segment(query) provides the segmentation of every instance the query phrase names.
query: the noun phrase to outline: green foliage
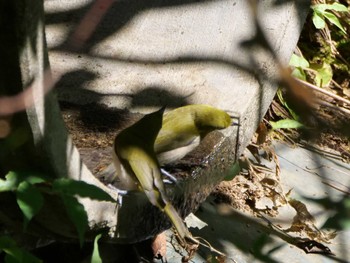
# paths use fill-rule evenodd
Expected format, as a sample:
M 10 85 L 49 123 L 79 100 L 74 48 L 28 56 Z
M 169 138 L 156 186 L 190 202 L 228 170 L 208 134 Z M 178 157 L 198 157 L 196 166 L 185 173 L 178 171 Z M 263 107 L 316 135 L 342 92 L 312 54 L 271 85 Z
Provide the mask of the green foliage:
M 25 231 L 30 221 L 40 210 L 44 203 L 44 199 L 42 191 L 37 185 L 43 183 L 52 187 L 44 191 L 60 196 L 67 212 L 67 214 L 77 230 L 80 243 L 82 247 L 86 230 L 88 226 L 88 217 L 83 205 L 77 200 L 76 195 L 101 201 L 105 201 L 116 202 L 110 195 L 94 185 L 87 184 L 86 182 L 63 178 L 51 182 L 48 178 L 38 173 L 11 171 L 5 176 L 5 180 L 0 178 L 0 192 L 12 191 L 16 193 L 17 203 L 24 216 L 24 229 Z M 24 250 L 20 249 L 12 239 L 8 237 L 0 237 L 0 249 L 6 253 L 5 260 L 6 263 L 36 263 L 41 261 Z M 102 262 L 98 253 L 97 241 L 102 236 L 98 235 L 95 240 L 95 247 L 92 262 Z
M 273 130 L 282 129 L 294 129 L 305 128 L 305 127 L 300 121 L 299 123 L 300 118 L 299 117 L 294 110 L 290 107 L 283 97 L 281 88 L 277 91 L 277 95 L 281 104 L 286 108 L 292 117 L 294 119 L 282 119 L 275 122 L 273 121 L 269 121 L 270 124 Z M 297 56 L 296 55 L 293 59 L 292 63 L 295 65 L 304 65 L 308 64 L 304 59 Z
M 39 190 L 30 183 L 26 181 L 22 181 L 19 185 L 16 192 L 17 200 L 17 202 L 24 216 L 24 229 L 25 231 L 29 222 L 39 211 L 43 205 L 43 197 Z
M 328 64 L 324 62 L 320 64 L 311 64 L 304 58 L 293 54 L 290 60 L 289 65 L 294 67 L 293 71 L 292 72 L 292 76 L 305 81 L 307 80 L 307 77 L 305 71 L 309 71 L 308 70 L 313 72 L 315 76 L 314 80 L 316 85 L 319 87 L 325 87 L 329 85 L 331 81 L 333 76 L 333 72 L 331 66 Z
M 321 88 L 330 86 L 333 79 L 341 82 L 348 74 L 348 63 L 344 60 L 349 56 L 336 48 L 349 43 L 349 38 L 345 35 L 346 31 L 344 25 L 349 25 L 349 12 L 348 7 L 336 1 L 330 4 L 323 3 L 311 6 L 312 14 L 312 23 L 316 29 L 324 29 L 322 33 L 318 30 L 314 30 L 313 27 L 305 27 L 303 34 L 298 45 L 306 58 L 293 55 L 289 63 L 293 68 L 292 76 L 310 82 Z
M 15 190 L 17 188 L 18 184 L 18 179 L 15 173 L 11 172 L 5 176 L 5 180 L 1 179 L 0 180 L 0 192 L 11 191 Z
M 231 168 L 228 174 L 224 179 L 225 181 L 229 181 L 233 179 L 241 170 L 239 163 L 240 162 L 235 162 Z
M 326 228 L 332 228 L 341 230 L 345 230 L 350 229 L 350 198 L 346 196 L 343 199 L 338 202 L 334 203 L 331 204 L 330 208 L 335 209 L 336 213 L 326 221 L 323 227 Z
M 303 128 L 304 126 L 303 124 L 295 120 L 291 119 L 283 119 L 276 122 L 270 121 L 270 125 L 271 125 L 273 130 L 280 129 L 294 129 Z
M 94 247 L 92 256 L 91 261 L 91 263 L 102 263 L 102 259 L 101 259 L 99 251 L 98 242 L 102 235 L 103 234 L 98 234 L 95 238 L 94 243 Z
M 83 205 L 79 203 L 77 199 L 75 197 L 68 195 L 61 195 L 62 199 L 69 217 L 75 226 L 77 230 L 80 243 L 81 247 L 82 245 L 84 240 L 84 236 L 87 228 L 88 226 L 88 221 L 87 214 L 85 210 Z
M 314 64 L 310 67 L 315 70 L 315 82 L 318 87 L 325 87 L 329 85 L 331 81 L 333 76 L 333 72 L 331 67 L 330 65 L 326 63 L 322 63 L 321 65 L 317 64 Z
M 28 252 L 18 247 L 15 241 L 11 238 L 7 236 L 0 236 L 0 250 L 1 250 L 6 254 L 5 257 L 5 263 L 41 263 L 42 261 L 34 256 Z
M 62 178 L 60 179 L 56 179 L 53 183 L 53 190 L 62 194 L 67 195 L 72 195 L 70 196 L 78 195 L 81 197 L 87 197 L 95 200 L 102 201 L 107 201 L 114 202 L 115 200 L 107 193 L 101 189 L 94 185 L 89 184 L 83 181 L 78 181 L 66 178 Z
M 308 68 L 310 66 L 308 61 L 304 58 L 296 55 L 294 54 L 292 54 L 289 64 L 290 66 L 302 68 Z
M 299 117 L 294 110 L 290 107 L 289 106 L 283 97 L 282 92 L 282 91 L 280 88 L 277 92 L 277 95 L 281 103 L 288 111 L 293 118 L 294 120 L 298 121 L 299 119 Z
M 348 12 L 348 11 L 347 7 L 341 4 L 334 2 L 336 3 L 330 4 L 318 4 L 311 7 L 313 10 L 313 23 L 317 29 L 321 29 L 325 28 L 326 24 L 325 19 L 326 19 L 331 23 L 338 27 L 345 35 L 347 33 L 346 32 L 344 28 L 341 24 L 339 20 L 332 12 L 331 12 L 327 10 L 331 10 L 339 12 Z
M 5 176 L 5 180 L 1 179 L 0 180 L 0 192 L 7 191 L 12 191 L 16 190 L 20 183 L 25 181 L 31 184 L 35 184 L 40 183 L 47 181 L 47 177 L 44 176 L 40 174 L 36 173 L 21 171 L 11 171 Z
M 309 63 L 305 58 L 297 56 L 298 55 L 292 54 L 292 56 L 290 60 L 289 65 L 294 67 L 294 68 L 291 74 L 295 77 L 302 80 L 306 81 L 306 75 L 304 69 L 309 68 Z
M 71 179 L 63 178 L 57 179 L 52 182 L 46 176 L 37 173 L 12 171 L 5 176 L 5 180 L 0 179 L 0 192 L 11 191 L 16 192 L 17 203 L 24 216 L 24 230 L 26 229 L 31 219 L 39 212 L 43 205 L 44 199 L 42 192 L 37 186 L 37 184 L 44 183 L 51 186 L 47 191 L 52 194 L 55 194 L 61 197 L 69 217 L 75 226 L 78 233 L 80 244 L 83 244 L 85 232 L 88 226 L 87 215 L 83 205 L 78 202 L 76 195 L 86 198 L 89 198 L 100 201 L 105 201 L 114 202 L 115 200 L 107 193 L 95 186 L 82 181 L 76 181 Z
M 83 206 L 78 201 L 75 197 L 77 195 L 81 197 L 87 197 L 95 200 L 102 201 L 107 201 L 114 202 L 115 200 L 107 193 L 101 189 L 95 186 L 82 181 L 78 181 L 66 178 L 61 178 L 54 181 L 52 185 L 53 191 L 60 195 L 65 205 L 68 215 L 70 219 L 74 224 L 76 228 L 78 233 L 79 239 L 81 245 L 83 244 L 85 232 L 88 225 L 87 214 Z
M 41 208 L 43 204 L 43 197 L 40 191 L 33 185 L 44 182 L 46 180 L 44 176 L 36 173 L 24 172 L 17 172 L 11 171 L 5 176 L 5 180 L 0 179 L 0 192 L 9 191 L 15 191 L 16 193 L 17 203 L 22 212 L 24 216 L 24 230 L 26 230 L 28 224 L 31 219 L 38 213 Z
M 30 134 L 26 128 L 22 127 L 17 127 L 16 129 L 12 130 L 10 134 L 5 138 L 4 143 L 2 146 L 5 148 L 10 151 L 17 149 L 26 143 L 29 139 L 31 135 Z

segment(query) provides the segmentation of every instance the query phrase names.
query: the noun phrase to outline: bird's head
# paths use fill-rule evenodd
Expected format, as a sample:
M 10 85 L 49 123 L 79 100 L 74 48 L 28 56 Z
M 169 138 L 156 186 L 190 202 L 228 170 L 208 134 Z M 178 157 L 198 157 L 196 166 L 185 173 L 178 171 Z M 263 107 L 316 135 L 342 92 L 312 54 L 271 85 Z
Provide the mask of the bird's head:
M 194 113 L 194 117 L 196 125 L 201 134 L 210 132 L 211 131 L 218 129 L 222 129 L 226 128 L 230 126 L 232 122 L 231 118 L 226 112 L 216 108 L 210 106 L 204 105 L 200 109 L 195 111 Z

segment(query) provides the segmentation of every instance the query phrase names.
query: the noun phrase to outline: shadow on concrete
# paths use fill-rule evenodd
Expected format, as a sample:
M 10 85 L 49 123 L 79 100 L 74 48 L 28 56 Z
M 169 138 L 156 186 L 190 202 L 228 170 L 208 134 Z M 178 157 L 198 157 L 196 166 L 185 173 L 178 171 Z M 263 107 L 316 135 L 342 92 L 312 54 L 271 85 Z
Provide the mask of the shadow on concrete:
M 277 230 L 256 218 L 244 214 L 233 209 L 229 212 L 221 214 L 211 208 L 207 209 L 209 203 L 205 203 L 196 213 L 199 218 L 209 225 L 201 230 L 192 230 L 193 235 L 199 235 L 207 240 L 215 248 L 229 255 L 228 263 L 231 258 L 240 262 L 250 262 L 257 259 L 261 262 L 275 263 L 279 262 L 301 262 L 307 258 L 312 262 L 318 262 L 316 258 L 322 258 L 328 262 L 335 262 L 346 263 L 347 261 L 345 256 L 347 253 L 341 255 L 335 256 L 323 254 L 304 254 L 303 250 L 298 250 L 297 245 L 291 237 L 284 233 Z M 198 252 L 204 258 L 208 258 L 211 252 L 206 249 L 203 249 Z M 295 246 L 296 250 L 294 256 L 292 251 L 286 253 L 285 246 Z M 275 258 L 281 258 L 281 253 L 284 253 L 283 261 L 278 260 Z M 238 250 L 242 253 L 237 254 Z M 231 248 L 227 243 L 231 244 Z
M 156 0 L 150 1 L 133 0 L 129 1 L 115 1 L 108 10 L 100 22 L 98 26 L 101 30 L 98 29 L 89 39 L 82 48 L 81 51 L 88 53 L 91 48 L 112 34 L 120 30 L 135 16 L 139 13 L 148 9 L 182 6 L 192 4 L 201 4 L 207 2 L 216 1 L 218 0 L 207 0 L 203 1 L 193 0 L 170 0 L 166 1 Z M 51 24 L 67 22 L 78 24 L 84 16 L 90 9 L 94 3 L 92 3 L 76 9 L 57 13 L 47 14 L 45 19 L 47 24 Z M 67 42 L 57 49 L 67 48 Z
M 74 103 L 76 103 L 78 98 L 86 104 L 98 104 L 105 99 L 116 97 L 125 97 L 129 98 L 129 104 L 131 108 L 139 106 L 150 107 L 160 107 L 165 105 L 168 108 L 177 108 L 189 104 L 189 100 L 193 93 L 182 95 L 176 92 L 176 90 L 169 87 L 154 86 L 145 88 L 141 91 L 137 93 L 128 93 L 127 91 L 124 93 L 110 93 L 104 94 L 91 90 L 85 89 L 84 87 L 85 83 L 92 81 L 98 77 L 96 74 L 90 71 L 81 69 L 65 73 L 57 83 L 56 82 L 55 88 L 58 94 L 59 101 L 64 101 Z

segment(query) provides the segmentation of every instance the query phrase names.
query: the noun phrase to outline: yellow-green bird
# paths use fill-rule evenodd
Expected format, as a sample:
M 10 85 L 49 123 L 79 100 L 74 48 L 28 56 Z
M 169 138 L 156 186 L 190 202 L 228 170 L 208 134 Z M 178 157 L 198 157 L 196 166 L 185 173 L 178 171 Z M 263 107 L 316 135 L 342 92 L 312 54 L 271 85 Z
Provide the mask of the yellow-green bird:
M 227 128 L 231 123 L 231 117 L 224 111 L 211 106 L 198 104 L 199 105 L 190 105 L 177 108 L 168 112 L 163 115 L 162 125 L 154 143 L 154 151 L 160 164 L 168 164 L 180 159 L 196 147 L 199 143 L 210 131 Z M 116 186 L 120 189 L 128 191 L 138 189 L 138 183 L 129 174 L 121 163 L 115 151 L 114 151 L 113 163 L 105 169 L 102 175 L 106 181 Z M 155 122 L 155 118 L 145 116 L 139 123 L 134 125 L 138 127 L 143 135 L 148 136 L 143 131 L 149 132 L 148 127 L 156 125 L 147 122 Z M 153 143 L 144 139 L 141 143 Z M 120 134 L 128 133 L 128 129 Z M 117 142 L 118 135 L 116 139 L 115 146 Z
M 116 136 L 114 144 L 115 157 L 117 172 L 121 172 L 123 176 L 129 177 L 134 187 L 129 186 L 127 190 L 136 189 L 143 190 L 151 203 L 162 211 L 166 213 L 176 229 L 183 242 L 185 238 L 197 242 L 190 233 L 178 213 L 167 198 L 160 171 L 160 167 L 154 149 L 154 144 L 159 131 L 162 125 L 162 120 L 164 108 L 145 116 L 137 122 L 124 130 Z
M 164 108 L 145 116 L 133 125 L 126 129 L 116 136 L 114 144 L 114 165 L 109 166 L 104 173 L 107 181 L 120 189 L 128 191 L 139 190 L 143 190 L 152 204 L 158 207 L 167 214 L 183 240 L 187 238 L 195 242 L 181 218 L 166 196 L 158 159 L 163 164 L 169 163 L 181 158 L 198 145 L 199 141 L 207 134 L 211 131 L 228 127 L 231 123 L 231 118 L 227 113 L 223 111 L 208 105 L 188 105 L 168 112 L 163 115 Z
M 198 105 L 190 105 L 177 108 L 164 114 L 163 118 L 162 127 L 158 134 L 155 143 L 155 151 L 157 154 L 158 159 L 161 164 L 165 164 L 173 162 L 183 157 L 197 146 L 201 140 L 210 132 L 214 130 L 227 128 L 232 124 L 231 117 L 224 111 L 208 105 L 196 104 Z
M 162 126 L 156 138 L 154 145 L 154 150 L 160 164 L 167 164 L 182 158 L 199 144 L 200 140 L 204 138 L 210 131 L 227 128 L 231 123 L 231 117 L 224 111 L 208 105 L 190 105 L 177 108 L 168 112 L 163 115 Z M 114 184 L 119 188 L 125 190 L 134 190 L 138 189 L 137 183 L 127 172 L 117 156 L 115 151 L 113 151 L 114 158 L 113 163 L 104 170 L 102 175 L 108 183 Z M 142 131 L 147 130 L 150 125 L 148 121 L 153 122 L 153 118 L 147 118 L 137 125 Z

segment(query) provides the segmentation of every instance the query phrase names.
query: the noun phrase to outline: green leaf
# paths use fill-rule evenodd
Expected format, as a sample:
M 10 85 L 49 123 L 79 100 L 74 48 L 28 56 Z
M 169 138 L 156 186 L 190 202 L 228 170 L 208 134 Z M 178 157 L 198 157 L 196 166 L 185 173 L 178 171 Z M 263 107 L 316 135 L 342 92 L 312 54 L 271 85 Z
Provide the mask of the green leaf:
M 223 179 L 226 181 L 229 181 L 233 179 L 240 171 L 241 170 L 240 167 L 239 162 L 235 162 L 232 167 L 231 167 L 229 172 L 227 176 Z
M 82 197 L 88 197 L 95 200 L 115 202 L 115 200 L 107 193 L 98 187 L 94 185 L 89 184 L 83 181 L 79 181 L 65 178 L 60 178 L 62 179 L 58 179 L 53 182 L 53 190 L 54 190 L 63 194 L 74 196 L 72 195 L 78 195 Z
M 305 58 L 298 56 L 294 54 L 292 54 L 289 64 L 290 66 L 304 68 L 309 68 L 309 63 Z
M 45 182 L 49 180 L 50 179 L 45 178 L 45 176 L 37 174 L 27 174 L 25 173 L 27 172 L 23 172 L 26 174 L 26 175 L 21 178 L 20 177 L 21 181 L 25 181 L 33 185 L 36 184 Z
M 0 192 L 8 191 L 12 191 L 16 189 L 18 184 L 18 177 L 15 173 L 11 172 L 10 172 L 5 176 L 5 180 L 1 179 L 0 180 Z
M 11 191 L 15 190 L 22 181 L 25 181 L 31 184 L 41 183 L 47 181 L 48 179 L 44 176 L 38 173 L 33 172 L 21 171 L 11 171 L 5 176 L 5 180 L 0 179 L 0 192 L 3 191 Z
M 84 236 L 88 225 L 88 217 L 83 205 L 79 203 L 77 199 L 75 197 L 67 195 L 61 195 L 62 199 L 64 203 L 68 216 L 75 226 L 77 230 L 80 243 L 81 247 L 82 245 L 84 240 Z
M 294 68 L 291 74 L 293 77 L 306 81 L 306 75 L 304 70 L 300 68 Z
M 321 29 L 325 28 L 326 23 L 325 22 L 323 15 L 315 11 L 314 12 L 312 18 L 313 23 L 314 25 L 317 29 Z
M 290 108 L 286 101 L 284 99 L 282 93 L 283 92 L 279 89 L 277 92 L 278 97 L 283 106 L 287 109 L 292 116 L 295 121 L 299 120 L 299 117 L 292 108 Z
M 345 215 L 343 219 L 340 223 L 342 227 L 342 229 L 350 229 L 350 198 L 344 198 L 343 203 L 344 211 L 344 215 Z
M 350 229 L 350 198 L 348 197 L 344 197 L 344 198 L 340 200 L 336 203 L 332 203 L 332 206 L 336 209 L 336 213 L 332 216 L 328 218 L 326 222 L 324 223 L 323 228 L 331 228 L 344 231 Z M 329 199 L 326 204 L 328 208 L 329 201 Z
M 340 12 L 347 12 L 349 11 L 346 6 L 335 2 L 336 3 L 330 4 L 318 4 L 311 7 L 315 12 L 315 10 L 322 13 L 326 10 L 332 10 Z
M 101 238 L 102 234 L 98 234 L 95 238 L 94 242 L 93 255 L 92 253 L 91 263 L 102 263 L 102 260 L 99 253 L 98 242 L 99 239 Z
M 41 263 L 42 261 L 34 256 L 28 252 L 18 247 L 16 243 L 12 238 L 5 236 L 1 236 L 0 239 L 0 250 L 4 251 L 6 253 L 5 260 L 6 263 Z
M 340 12 L 347 12 L 349 11 L 346 6 L 343 5 L 338 3 L 334 3 L 332 4 L 321 4 L 315 5 L 311 7 L 313 10 L 313 17 L 312 19 L 314 24 L 317 29 L 323 29 L 325 26 L 325 18 L 331 23 L 335 25 L 344 33 L 346 33 L 345 29 L 344 28 L 341 24 L 338 18 L 332 13 L 325 10 L 332 10 Z
M 11 151 L 12 151 L 18 148 L 28 141 L 31 137 L 30 133 L 29 133 L 28 129 L 27 129 L 23 127 L 18 127 L 17 129 L 13 130 L 5 140 L 6 144 Z
M 5 259 L 5 263 L 42 263 L 42 260 L 41 260 L 30 253 L 24 250 L 20 249 L 13 249 L 12 253 L 10 254 L 6 254 Z M 15 256 L 12 255 L 15 254 Z
M 317 86 L 321 87 L 325 87 L 329 85 L 331 81 L 333 76 L 333 72 L 331 67 L 329 64 L 325 63 L 323 63 L 321 67 L 313 65 L 312 64 L 312 68 L 316 71 L 315 81 Z
M 344 28 L 341 24 L 338 18 L 332 13 L 325 11 L 323 15 L 325 16 L 323 17 L 326 17 L 328 21 L 329 21 L 336 26 L 344 33 L 346 33 L 345 29 Z
M 332 4 L 331 4 L 329 8 L 327 8 L 335 11 L 343 12 L 347 12 L 349 11 L 347 7 L 346 6 L 336 2 Z
M 16 242 L 11 238 L 7 236 L 0 236 L 0 250 L 4 250 L 9 248 L 14 247 L 16 246 Z
M 277 95 L 279 99 L 283 106 L 284 105 L 285 107 L 286 102 L 283 97 L 282 90 L 280 87 L 277 91 Z
M 39 190 L 29 183 L 25 181 L 20 183 L 17 189 L 16 194 L 17 198 L 17 202 L 24 216 L 24 229 L 26 229 L 29 222 L 39 211 L 43 205 L 43 199 L 42 195 Z
M 290 129 L 295 128 L 293 129 L 303 128 L 304 126 L 303 124 L 295 120 L 289 119 L 284 119 L 276 122 L 270 121 L 270 124 L 274 130 L 279 129 Z

